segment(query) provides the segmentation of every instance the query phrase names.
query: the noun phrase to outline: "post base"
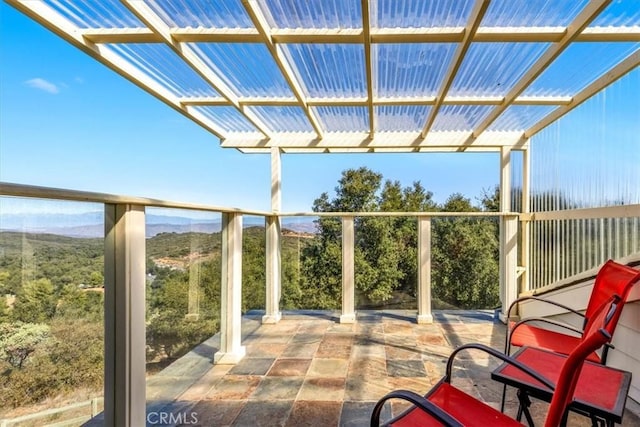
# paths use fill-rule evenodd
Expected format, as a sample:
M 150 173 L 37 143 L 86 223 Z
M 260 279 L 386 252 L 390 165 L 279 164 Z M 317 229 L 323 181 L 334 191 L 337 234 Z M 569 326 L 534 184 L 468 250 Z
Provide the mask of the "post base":
M 340 317 L 340 323 L 343 324 L 352 324 L 356 322 L 356 314 L 354 313 L 350 314 L 342 314 Z
M 272 314 L 264 315 L 261 320 L 262 324 L 275 324 L 279 322 L 281 320 L 282 316 L 281 312 L 276 312 L 278 313 Z
M 234 352 L 225 352 L 219 351 L 214 354 L 214 364 L 222 364 L 220 365 L 229 364 L 236 364 L 243 359 L 246 353 L 246 347 L 242 346 Z
M 420 324 L 429 324 L 433 323 L 433 318 L 432 314 L 425 314 L 421 315 L 417 315 L 417 323 Z

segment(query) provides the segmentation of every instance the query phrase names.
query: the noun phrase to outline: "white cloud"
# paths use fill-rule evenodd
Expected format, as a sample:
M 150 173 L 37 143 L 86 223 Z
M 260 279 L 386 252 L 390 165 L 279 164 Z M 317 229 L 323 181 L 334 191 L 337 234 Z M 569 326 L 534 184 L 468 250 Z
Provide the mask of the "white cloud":
M 53 83 L 41 78 L 34 78 L 29 80 L 24 83 L 33 88 L 39 89 L 52 94 L 56 94 L 60 92 L 59 87 Z

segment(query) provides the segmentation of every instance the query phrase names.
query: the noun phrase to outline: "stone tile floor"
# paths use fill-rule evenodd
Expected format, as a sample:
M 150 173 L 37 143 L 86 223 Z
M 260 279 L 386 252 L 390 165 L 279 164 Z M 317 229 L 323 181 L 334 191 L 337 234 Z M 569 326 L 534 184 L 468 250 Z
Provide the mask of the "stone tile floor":
M 236 365 L 211 365 L 212 356 L 218 347 L 217 337 L 212 338 L 147 382 L 147 413 L 173 413 L 173 420 L 185 420 L 184 425 L 223 426 L 367 426 L 374 403 L 392 389 L 406 389 L 424 393 L 443 376 L 448 356 L 454 348 L 465 343 L 478 342 L 500 349 L 504 342 L 505 326 L 493 320 L 493 313 L 480 311 L 435 311 L 433 324 L 419 325 L 415 322 L 415 312 L 405 311 L 359 312 L 356 324 L 340 324 L 336 312 L 302 312 L 286 313 L 277 325 L 260 325 L 260 314 L 248 314 L 243 321 L 243 343 L 246 347 L 246 357 Z M 499 363 L 482 352 L 470 351 L 460 353 L 455 367 L 453 384 L 495 407 L 499 406 L 501 386 L 490 380 L 490 373 Z M 402 411 L 407 405 L 394 401 L 382 414 L 387 418 Z M 535 402 L 532 410 L 541 426 L 547 404 Z M 623 420 L 623 426 L 640 425 L 640 419 L 628 411 Z M 585 418 L 572 415 L 568 425 L 590 425 Z M 506 412 L 515 415 L 516 404 L 510 403 Z M 516 401 L 512 391 L 508 396 L 510 402 Z

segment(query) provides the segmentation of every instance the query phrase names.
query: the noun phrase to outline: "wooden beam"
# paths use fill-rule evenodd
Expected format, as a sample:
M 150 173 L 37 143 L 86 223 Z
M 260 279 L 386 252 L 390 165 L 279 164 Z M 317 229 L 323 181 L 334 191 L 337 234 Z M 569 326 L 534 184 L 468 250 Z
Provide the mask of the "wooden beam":
M 370 28 L 370 42 L 374 44 L 385 43 L 459 43 L 464 39 L 465 27 L 425 27 L 421 28 Z M 294 29 L 270 29 L 270 36 L 274 43 L 281 44 L 297 43 L 344 44 L 362 44 L 365 38 L 363 28 L 296 28 Z M 567 27 L 478 27 L 472 42 L 560 42 L 567 31 Z M 174 40 L 185 43 L 261 43 L 264 37 L 254 28 L 171 28 L 170 33 Z M 79 30 L 84 38 L 94 43 L 160 43 L 164 40 L 148 28 L 91 28 Z M 628 27 L 588 27 L 575 37 L 577 42 L 633 42 L 640 41 L 640 26 Z
M 324 138 L 320 139 L 310 132 L 304 133 L 273 133 L 270 139 L 249 135 L 229 136 L 221 141 L 221 146 L 228 148 L 262 148 L 279 147 L 283 149 L 292 148 L 319 149 L 331 149 L 342 148 L 370 150 L 389 148 L 407 148 L 413 150 L 428 146 L 439 147 L 453 147 L 457 148 L 470 137 L 471 132 L 430 132 L 427 138 L 422 138 L 419 131 L 414 132 L 377 132 L 373 138 L 366 132 L 333 132 L 325 134 Z M 483 134 L 477 141 L 477 147 L 487 147 L 497 150 L 502 146 L 520 149 L 526 145 L 522 132 L 502 132 L 490 131 Z
M 479 26 L 489 5 L 489 0 L 477 0 L 470 15 L 469 20 L 463 38 L 460 42 L 452 59 L 448 70 L 443 80 L 436 97 L 436 102 L 430 111 L 422 130 L 421 134 L 422 138 L 426 137 L 432 126 L 443 102 L 450 88 L 461 65 L 465 55 L 469 48 Z
M 369 6 L 369 0 L 361 0 L 362 20 L 363 30 L 364 58 L 366 78 L 367 98 L 367 107 L 369 118 L 369 134 L 372 138 L 374 136 L 376 125 L 376 119 L 373 101 L 373 87 L 374 83 L 373 68 L 371 53 L 370 21 Z

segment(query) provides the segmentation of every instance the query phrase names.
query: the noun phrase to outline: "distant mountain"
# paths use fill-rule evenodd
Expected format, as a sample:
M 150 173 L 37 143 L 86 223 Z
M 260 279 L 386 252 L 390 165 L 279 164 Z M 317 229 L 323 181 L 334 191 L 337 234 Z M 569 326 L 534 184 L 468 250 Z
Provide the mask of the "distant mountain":
M 26 230 L 33 233 L 46 233 L 71 237 L 90 238 L 104 236 L 104 215 L 101 211 L 72 214 L 54 214 L 44 213 L 8 214 L 0 213 L 0 231 L 19 231 Z M 221 223 L 219 219 L 193 219 L 185 217 L 146 214 L 146 238 L 152 237 L 160 233 L 180 233 L 193 232 L 212 233 L 221 231 Z M 297 218 L 283 218 L 282 227 L 297 232 L 316 233 L 314 218 L 309 217 L 302 221 Z M 264 226 L 264 218 L 246 215 L 243 222 L 245 227 Z

